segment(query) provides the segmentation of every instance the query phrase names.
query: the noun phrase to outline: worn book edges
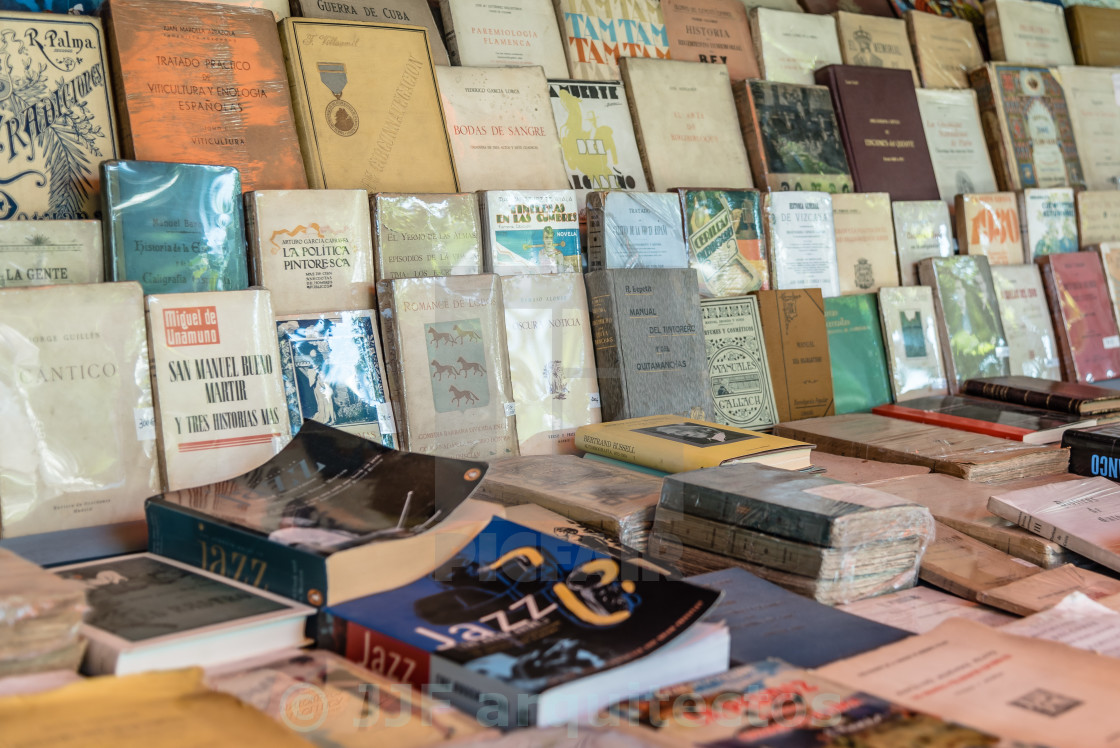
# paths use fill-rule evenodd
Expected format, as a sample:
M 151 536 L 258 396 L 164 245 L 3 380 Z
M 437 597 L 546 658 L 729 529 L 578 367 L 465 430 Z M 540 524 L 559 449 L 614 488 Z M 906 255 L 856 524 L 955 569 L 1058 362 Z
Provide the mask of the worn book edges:
M 649 192 L 595 191 L 587 195 L 587 253 L 589 270 L 636 268 L 687 268 L 689 264 L 689 253 L 682 230 L 682 207 L 677 195 Z
M 915 9 L 904 12 L 907 30 L 923 85 L 927 89 L 967 89 L 969 85 L 967 71 L 985 62 L 983 52 L 979 44 L 974 25 L 966 20 L 941 16 Z
M 94 220 L 53 220 L 49 221 L 0 221 L 0 288 L 65 284 L 98 283 L 104 281 L 104 263 L 101 222 Z
M 483 234 L 483 272 L 503 275 L 581 272 L 581 261 L 579 219 L 576 196 L 572 190 L 503 190 L 479 192 L 481 224 L 486 228 Z
M 1019 203 L 1014 193 L 1005 192 L 982 194 L 957 194 L 955 201 L 955 217 L 956 233 L 961 254 L 982 255 L 986 257 L 990 265 L 1018 265 L 1025 261 Z
M 1030 616 L 1060 604 L 1068 595 L 1079 593 L 1089 599 L 1096 600 L 1120 593 L 1120 580 L 1070 564 L 1065 564 L 1001 586 L 982 591 L 977 596 L 978 601 L 1020 616 Z
M 426 29 L 420 27 L 315 18 L 287 18 L 280 23 L 280 38 L 292 92 L 292 104 L 309 187 L 320 189 L 364 189 L 369 192 L 452 193 L 459 188 Z
M 922 581 L 962 598 L 975 602 L 983 591 L 1005 585 L 1041 572 L 1038 567 L 1028 564 L 948 526 L 937 522 L 935 540 L 929 545 L 921 562 L 920 576 Z
M 595 366 L 591 327 L 583 278 L 580 273 L 556 273 L 544 275 L 513 275 L 501 279 L 502 299 L 513 401 L 516 407 L 516 428 L 519 451 L 521 455 L 574 453 L 573 440 L 576 427 L 601 421 L 600 396 Z
M 0 349 L 0 384 L 6 393 L 5 445 L 0 454 L 0 537 L 8 538 L 54 531 L 139 520 L 144 499 L 159 487 L 142 292 L 137 283 L 105 283 L 0 290 L 0 313 L 5 331 Z
M 442 34 L 437 26 L 432 7 L 426 0 L 360 0 L 356 2 L 349 0 L 345 3 L 327 2 L 320 0 L 291 0 L 291 15 L 304 17 L 421 26 L 426 29 L 432 59 L 435 65 L 450 65 Z
M 935 200 L 939 195 L 938 185 L 928 149 L 915 93 L 912 74 L 907 71 L 846 65 L 833 65 L 815 72 L 815 81 L 829 88 L 852 174 L 855 190 L 859 192 L 888 192 L 894 201 Z
M 247 252 L 243 224 L 240 181 L 237 170 L 229 167 L 141 161 L 104 161 L 101 166 L 106 280 L 118 281 L 131 280 L 140 282 L 145 294 L 242 290 L 248 287 Z
M 505 324 L 498 276 L 482 275 L 398 279 L 378 282 L 378 294 L 390 397 L 394 405 L 402 447 L 416 452 L 468 459 L 479 459 L 518 454 L 504 330 Z
M 982 126 L 975 92 L 971 90 L 931 90 L 921 89 L 915 91 L 927 143 L 941 198 L 951 206 L 957 194 L 995 192 L 998 188 Z
M 1063 66 L 1058 69 L 1075 140 L 1078 146 L 1086 187 L 1090 190 L 1115 190 L 1120 182 L 1120 103 L 1116 101 L 1111 70 L 1078 66 Z
M 884 286 L 899 286 L 898 258 L 895 245 L 890 196 L 885 193 L 850 193 L 831 196 L 840 292 L 844 294 L 873 292 Z
M 1071 415 L 968 396 L 949 395 L 918 398 L 898 405 L 891 404 L 881 405 L 871 409 L 875 414 L 952 428 L 1035 444 L 1054 443 L 1061 441 L 1064 430 L 1094 425 L 1096 420 Z
M 5 619 L 5 635 L 0 651 L 0 677 L 6 686 L 17 683 L 10 676 L 32 676 L 53 671 L 77 677 L 75 672 L 81 663 L 85 644 L 78 632 L 87 609 L 87 588 L 76 582 L 60 579 L 49 571 L 7 549 L 0 549 L 0 613 Z M 659 480 L 654 505 L 660 492 Z
M 440 0 L 439 6 L 451 64 L 458 66 L 477 67 L 541 66 L 549 78 L 566 77 L 568 72 L 564 49 L 551 0 L 523 0 L 517 4 L 499 5 L 480 0 Z
M 998 265 L 991 268 L 997 294 L 999 311 L 1008 343 L 1011 374 L 1050 380 L 1061 380 L 1061 364 L 1054 329 L 1038 265 Z
M 650 190 L 655 192 L 681 187 L 751 188 L 752 184 L 750 167 L 742 136 L 738 128 L 729 74 L 726 66 L 695 62 L 644 59 L 624 57 L 620 61 L 620 69 Z
M 688 245 L 689 265 L 699 271 L 701 297 L 719 297 L 738 296 L 769 287 L 769 266 L 765 243 L 761 194 L 755 190 L 702 190 L 680 189 L 679 193 L 683 212 L 685 239 Z
M 893 398 L 897 402 L 930 395 L 943 395 L 949 393 L 944 362 L 938 336 L 936 316 L 931 289 L 925 286 L 882 288 L 878 293 L 881 327 Z
M 1051 314 L 1055 322 L 1059 355 L 1062 360 L 1063 379 L 1087 384 L 1120 377 L 1120 333 L 1109 296 L 1105 290 L 1106 281 L 1099 255 L 1090 251 L 1043 256 L 1038 260 Z
M 662 0 L 661 6 L 668 38 L 671 58 L 675 60 L 699 62 L 726 66 L 731 80 L 739 81 L 761 77 L 748 23 L 747 9 L 741 0 L 703 0 L 696 2 L 689 0 Z
M 4 51 L 4 69 L 9 77 L 3 110 L 10 135 L 5 152 L 7 166 L 1 170 L 0 220 L 21 219 L 77 220 L 101 217 L 99 161 L 117 158 L 120 152 L 107 57 L 101 21 L 91 17 L 3 11 L 0 18 L 11 45 Z
M 1048 3 L 1037 4 L 1023 0 L 984 0 L 982 5 L 990 52 L 992 61 L 1004 61 L 1022 64 L 1049 66 L 1074 64 L 1074 58 L 1063 10 L 1060 5 Z
M 918 286 L 918 263 L 928 257 L 948 257 L 954 254 L 954 237 L 948 206 L 943 200 L 927 201 L 904 201 L 892 203 L 892 210 L 901 286 Z
M 921 85 L 909 42 L 905 22 L 892 16 L 878 17 L 838 10 L 835 15 L 844 64 L 850 65 L 907 70 L 912 73 L 915 88 Z
M 146 299 L 156 409 L 156 429 L 159 435 L 160 463 L 165 490 L 177 490 L 234 477 L 256 466 L 278 452 L 290 440 L 291 428 L 281 372 L 281 362 L 268 290 L 262 289 L 233 292 L 149 295 Z
M 824 299 L 836 414 L 870 410 L 874 406 L 891 402 L 892 395 L 880 323 L 878 303 L 876 294 L 867 293 Z
M 372 215 L 376 273 L 379 280 L 390 280 L 398 278 L 478 274 L 482 272 L 481 225 L 477 197 L 471 193 L 439 194 L 399 194 L 379 193 L 369 197 Z
M 1002 401 L 1022 404 L 1045 409 L 1088 415 L 1120 411 L 1120 394 L 1111 389 L 1073 382 L 1064 382 L 1024 376 L 1010 376 L 969 380 L 963 386 L 962 393 Z
M 713 419 L 721 424 L 749 430 L 769 429 L 778 419 L 767 353 L 764 342 L 757 298 L 753 296 L 705 299 L 701 303 L 708 371 L 714 405 Z
M 814 71 L 825 66 L 843 62 L 834 20 L 833 16 L 793 13 L 761 7 L 749 10 L 749 23 L 763 78 L 770 81 L 802 85 L 814 85 Z
M 818 288 L 761 291 L 757 293 L 761 321 L 779 420 L 784 421 L 831 415 L 835 413 L 827 330 L 823 299 Z
M 825 296 L 837 296 L 841 294 L 838 268 L 831 194 L 817 192 L 771 192 L 764 196 L 764 216 L 771 269 L 772 289 L 793 289 L 816 288 Z
M 249 241 L 249 267 L 251 283 L 270 289 L 274 315 L 295 314 L 325 311 L 370 309 L 373 305 L 373 245 L 367 195 L 364 190 L 294 190 L 290 191 L 253 191 L 245 195 L 245 219 Z
M 659 0 L 554 0 L 555 7 L 562 35 L 565 40 L 569 74 L 573 79 L 603 81 L 617 80 L 619 76 L 619 57 L 642 57 L 666 59 L 670 56 L 669 40 Z
M 156 5 L 144 0 L 112 0 L 106 3 L 105 24 L 110 43 L 113 79 L 121 125 L 123 156 L 137 160 L 211 164 L 235 168 L 241 173 L 243 189 L 301 189 L 307 187 L 286 72 L 273 14 L 269 10 L 204 3 L 177 3 L 172 6 Z
M 1070 188 L 1030 188 L 1019 193 L 1020 213 L 1026 260 L 1032 262 L 1045 255 L 1064 252 L 1076 252 L 1080 247 L 1076 220 L 1074 190 Z
M 1117 241 L 1120 237 L 1120 191 L 1111 188 L 1107 190 L 1095 191 L 1080 191 L 1075 194 L 1079 243 L 1082 248 L 1106 242 Z
M 804 86 L 760 80 L 749 80 L 732 85 L 740 123 L 756 187 L 768 190 L 820 191 L 834 194 L 852 190 L 850 173 L 831 100 L 826 88 L 819 86 Z

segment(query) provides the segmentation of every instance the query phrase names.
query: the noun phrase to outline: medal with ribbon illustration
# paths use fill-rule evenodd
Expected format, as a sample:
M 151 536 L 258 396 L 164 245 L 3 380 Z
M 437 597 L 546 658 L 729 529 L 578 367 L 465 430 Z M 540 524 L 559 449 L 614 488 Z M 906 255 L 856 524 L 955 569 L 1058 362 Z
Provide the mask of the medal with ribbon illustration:
M 335 100 L 328 103 L 325 112 L 326 120 L 331 129 L 337 134 L 343 137 L 348 137 L 353 135 L 357 132 L 359 123 L 358 113 L 352 105 L 341 98 L 343 90 L 347 84 L 346 68 L 344 63 L 326 62 L 319 62 L 318 69 L 321 80 L 334 95 Z

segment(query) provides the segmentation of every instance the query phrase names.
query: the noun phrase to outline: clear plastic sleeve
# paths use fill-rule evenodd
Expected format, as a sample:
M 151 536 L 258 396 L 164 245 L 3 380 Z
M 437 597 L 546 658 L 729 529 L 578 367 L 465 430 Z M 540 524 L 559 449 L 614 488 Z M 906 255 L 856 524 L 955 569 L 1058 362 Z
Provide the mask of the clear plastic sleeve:
M 953 90 L 916 89 L 915 94 L 922 122 L 922 127 L 940 198 L 950 205 L 960 193 L 992 193 L 999 190 L 979 112 L 977 94 L 971 89 Z
M 690 265 L 698 271 L 701 297 L 733 297 L 769 288 L 769 272 L 762 212 L 762 196 L 758 190 L 702 190 L 680 189 L 679 193 L 683 212 L 684 226 Z
M 1076 204 L 1079 242 L 1081 247 L 1106 242 L 1120 240 L 1120 191 L 1111 190 L 1109 191 L 1079 191 L 1076 195 Z
M 79 628 L 87 608 L 85 585 L 64 579 L 0 547 L 0 677 L 66 667 L 60 660 L 71 659 L 70 668 L 77 667 L 78 661 L 71 656 L 75 649 L 80 657 Z
M 1061 380 L 1061 363 L 1053 326 L 1038 267 L 1034 265 L 1000 265 L 991 268 L 998 300 L 999 310 L 1009 347 L 1011 374 L 1050 380 Z
M 1029 188 L 1019 193 L 1019 209 L 1026 262 L 1033 262 L 1042 256 L 1057 253 L 1078 251 L 1080 246 L 1077 228 L 1074 189 L 1068 188 Z
M 840 296 L 840 288 L 833 214 L 832 195 L 821 192 L 788 192 L 769 192 L 765 197 L 764 209 L 767 242 L 772 270 L 772 288 L 782 290 L 808 288 L 820 288 L 823 297 Z
M 945 17 L 921 10 L 908 10 L 904 15 L 908 33 L 924 88 L 931 89 L 969 89 L 967 71 L 984 63 L 983 51 L 979 44 L 974 25 L 967 20 Z
M 845 64 L 907 70 L 911 72 L 915 87 L 920 87 L 921 83 L 909 42 L 905 22 L 893 16 L 887 17 L 871 15 L 857 8 L 855 12 L 847 10 L 845 5 L 835 15 L 842 56 Z
M 401 278 L 476 274 L 482 272 L 481 235 L 478 202 L 473 193 L 419 195 L 380 193 L 370 197 L 373 219 L 377 278 L 382 281 Z
M 647 192 L 595 191 L 588 194 L 587 203 L 588 238 L 588 270 L 632 268 L 688 268 L 688 253 L 683 234 L 683 224 L 680 204 L 675 194 Z
M 1059 4 L 1030 2 L 1026 0 L 983 0 L 984 18 L 992 60 L 1043 66 L 1074 65 L 1075 61 L 1063 7 Z
M 505 275 L 581 272 L 582 268 L 579 222 L 576 194 L 573 190 L 544 190 L 522 191 L 480 191 L 479 198 L 483 240 L 483 267 L 485 272 Z
M 893 202 L 892 206 L 901 285 L 906 286 L 918 286 L 918 263 L 928 257 L 948 257 L 954 254 L 954 239 L 948 206 L 942 201 L 911 201 Z
M 4 247 L 0 255 L 0 288 L 62 284 L 99 283 L 104 280 L 104 265 L 101 222 L 94 220 L 53 220 L 32 222 L 18 221 L 0 221 L 0 246 Z
M 763 77 L 767 80 L 813 86 L 815 70 L 829 65 L 843 63 L 836 27 L 835 19 L 829 15 L 797 14 L 760 7 L 749 10 L 750 26 Z
M 875 292 L 882 286 L 890 287 L 899 285 L 898 259 L 895 242 L 889 193 L 848 193 L 831 195 L 840 291 L 845 294 Z

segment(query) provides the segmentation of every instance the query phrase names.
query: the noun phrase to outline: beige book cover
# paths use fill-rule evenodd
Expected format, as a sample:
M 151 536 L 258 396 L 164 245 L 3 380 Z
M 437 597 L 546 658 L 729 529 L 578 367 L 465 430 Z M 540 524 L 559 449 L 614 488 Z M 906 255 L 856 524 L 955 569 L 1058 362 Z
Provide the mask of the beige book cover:
M 374 281 L 372 237 L 367 193 L 363 190 L 285 190 L 281 191 L 256 191 L 245 194 L 245 202 L 251 283 L 270 289 L 273 313 L 277 315 L 312 312 L 368 309 L 374 306 L 372 287 Z
M 997 192 L 998 188 L 978 110 L 976 93 L 972 90 L 938 90 L 916 89 L 916 95 L 940 197 L 951 206 L 957 194 Z
M 309 187 L 324 189 L 364 189 L 371 192 L 447 193 L 459 189 L 425 28 L 311 18 L 287 18 L 279 26 L 291 89 L 293 106 Z
M 396 194 L 380 193 L 370 198 L 373 226 L 376 272 L 379 280 L 400 278 L 476 274 L 482 272 L 481 233 L 478 201 L 473 193 L 438 194 Z
M 767 193 L 764 200 L 764 217 L 767 243 L 770 253 L 772 289 L 820 288 L 824 297 L 841 296 L 833 221 L 832 196 L 827 193 L 784 191 Z
M 927 548 L 922 558 L 919 576 L 922 581 L 968 600 L 977 601 L 977 597 L 982 591 L 1007 584 L 1040 572 L 1041 568 L 1017 559 L 942 523 L 936 522 L 936 538 Z
M 979 44 L 974 25 L 970 21 L 959 18 L 941 16 L 921 10 L 908 10 L 904 17 L 923 86 L 928 89 L 969 89 L 967 71 L 984 63 L 983 51 Z
M 1028 616 L 1055 606 L 1072 593 L 1078 592 L 1092 599 L 1098 599 L 1120 593 L 1120 580 L 1068 563 L 1005 585 L 984 591 L 978 597 L 978 601 L 1020 616 Z
M 0 538 L 143 519 L 143 500 L 159 491 L 154 421 L 141 288 L 136 282 L 0 289 L 0 389 L 3 426 L 0 430 Z
M 896 402 L 917 398 L 948 393 L 944 362 L 940 349 L 931 288 L 923 286 L 880 288 L 879 304 L 883 338 L 893 394 Z
M 1057 642 L 1113 658 L 1120 657 L 1120 617 L 1115 609 L 1115 595 L 1095 600 L 1082 592 L 1074 591 L 1056 605 L 1005 626 L 1005 633 Z
M 669 41 L 659 0 L 554 0 L 557 16 L 565 43 L 570 77 L 574 79 L 594 81 L 610 81 L 619 79 L 619 57 L 642 57 L 666 59 L 670 57 Z
M 837 29 L 844 64 L 861 66 L 908 70 L 912 73 L 915 87 L 920 87 L 921 83 L 910 47 L 905 22 L 900 19 L 841 11 L 835 13 Z
M 832 195 L 832 205 L 840 288 L 842 294 L 873 292 L 880 288 L 900 285 L 899 281 L 898 258 L 895 246 L 890 197 L 888 193 L 848 193 Z
M 1093 246 L 1089 249 L 1095 249 L 1101 258 L 1109 293 L 1112 303 L 1114 313 L 1120 327 L 1120 242 L 1106 242 Z
M 465 459 L 482 459 L 518 454 L 504 330 L 505 324 L 498 275 L 483 274 L 430 278 L 408 278 L 379 282 L 378 289 L 387 377 L 403 449 Z
M 171 491 L 218 482 L 245 473 L 270 459 L 290 440 L 291 430 L 276 331 L 268 289 L 152 295 L 146 297 L 161 464 L 165 490 Z
M 892 203 L 892 210 L 901 285 L 908 286 L 918 285 L 918 264 L 924 259 L 931 257 L 948 257 L 954 253 L 953 231 L 948 206 L 944 201 L 899 201 Z
M 0 288 L 65 284 L 100 283 L 104 278 L 104 264 L 101 222 L 96 220 L 51 220 L 47 221 L 0 221 Z
M 1081 191 L 1076 194 L 1077 227 L 1080 246 L 1083 248 L 1097 244 L 1120 241 L 1120 191 L 1113 190 L 1103 191 Z
M 726 66 L 732 81 L 737 81 L 760 77 L 758 62 L 749 28 L 747 10 L 740 0 L 662 0 L 661 5 L 669 41 L 671 58 L 677 60 L 699 62 Z
M 1086 183 L 1088 190 L 1116 190 L 1120 185 L 1120 101 L 1116 96 L 1116 70 L 1078 66 L 1060 66 L 1058 70 Z
M 660 192 L 680 187 L 715 187 L 731 189 L 752 187 L 751 172 L 738 120 L 727 67 L 695 62 L 622 58 L 620 66 L 645 172 L 651 191 Z
M 542 66 L 548 78 L 566 78 L 568 71 L 564 45 L 562 41 L 552 0 L 440 0 L 439 5 L 451 63 L 457 66 L 478 67 Z
M 760 7 L 750 11 L 749 18 L 751 31 L 763 79 L 808 86 L 815 84 L 814 70 L 833 64 L 843 64 L 835 20 L 832 16 L 792 13 Z
M 959 194 L 956 199 L 956 231 L 960 254 L 985 255 L 991 265 L 1006 265 L 1021 264 L 1025 262 L 1018 205 L 1016 194 L 1011 192 L 994 192 L 982 194 Z
M 985 0 L 982 4 L 992 60 L 1031 65 L 1053 66 L 1062 65 L 1074 65 L 1075 61 L 1062 6 L 1031 0 Z
M 440 93 L 448 119 L 448 134 L 452 147 L 461 190 L 468 191 L 514 189 L 569 189 L 569 184 L 556 124 L 552 112 L 547 81 L 541 67 L 495 68 L 469 67 L 439 67 L 437 71 Z
M 520 454 L 525 455 L 577 453 L 572 442 L 577 426 L 601 422 L 600 401 L 585 288 L 582 275 L 577 273 L 555 273 L 539 275 L 512 275 L 501 279 L 506 336 L 513 400 L 516 406 L 516 426 Z
M 340 3 L 333 0 L 291 0 L 292 10 L 299 9 L 295 15 L 310 18 L 321 18 L 421 26 L 427 30 L 429 43 L 433 60 L 436 65 L 450 65 L 440 30 L 436 23 L 432 8 L 426 0 L 349 0 Z
M 916 634 L 925 633 L 949 618 L 961 618 L 974 621 L 988 626 L 998 627 L 1015 619 L 1010 615 L 929 587 L 916 587 L 837 606 L 839 610 Z
M 1061 364 L 1053 325 L 1038 266 L 1033 264 L 1025 265 L 995 265 L 991 267 L 1000 314 L 1009 348 L 1011 372 L 1012 376 L 1026 376 L 1057 381 L 1061 380 Z
M 1021 230 L 1026 261 L 1033 262 L 1045 255 L 1067 252 L 1075 252 L 1079 250 L 1074 189 L 1069 187 L 1054 188 L 1028 188 L 1019 193 Z

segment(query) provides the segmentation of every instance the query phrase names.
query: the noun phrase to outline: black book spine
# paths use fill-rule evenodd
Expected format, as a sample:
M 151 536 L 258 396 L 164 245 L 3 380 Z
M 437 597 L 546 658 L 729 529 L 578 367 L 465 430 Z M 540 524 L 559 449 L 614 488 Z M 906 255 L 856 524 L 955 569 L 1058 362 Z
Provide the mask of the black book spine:
M 599 270 L 588 273 L 585 277 L 589 314 L 592 326 L 593 345 L 601 400 L 602 417 L 605 422 L 628 418 L 629 408 L 626 399 L 626 387 L 623 379 L 620 331 L 617 319 L 613 285 L 608 271 Z
M 970 395 L 1043 409 L 1079 415 L 1083 400 L 1055 394 L 1050 394 L 1006 386 L 980 380 L 967 380 L 962 387 L 962 394 Z
M 1069 473 L 1091 477 L 1103 477 L 1120 481 L 1120 440 L 1115 437 L 1081 430 L 1067 430 L 1063 435 L 1062 446 L 1070 449 Z

